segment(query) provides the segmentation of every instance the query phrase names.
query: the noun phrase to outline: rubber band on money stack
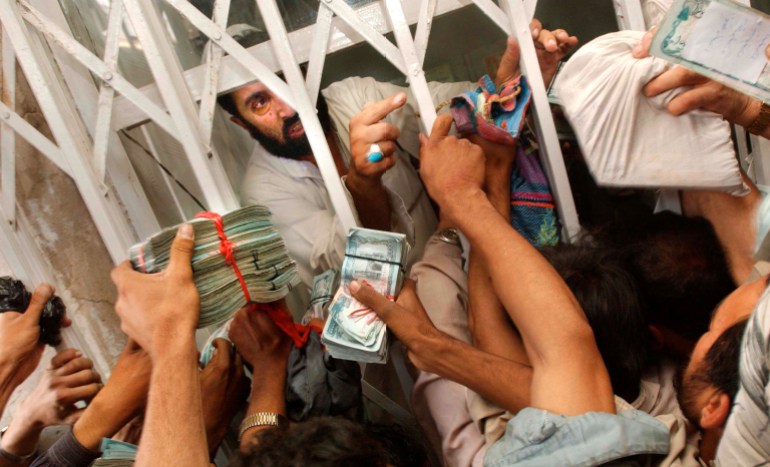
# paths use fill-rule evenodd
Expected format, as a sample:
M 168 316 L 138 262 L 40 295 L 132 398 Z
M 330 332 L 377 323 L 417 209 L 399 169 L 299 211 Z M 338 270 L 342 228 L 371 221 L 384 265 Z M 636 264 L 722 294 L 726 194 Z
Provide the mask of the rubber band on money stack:
M 267 304 L 259 304 L 252 301 L 249 293 L 248 288 L 233 256 L 234 247 L 228 238 L 225 232 L 222 218 L 219 214 L 211 212 L 201 212 L 194 217 L 199 218 L 208 219 L 214 222 L 220 242 L 220 253 L 224 256 L 226 263 L 232 266 L 241 286 L 248 305 L 248 312 L 262 311 L 266 312 L 271 319 L 286 335 L 290 337 L 297 348 L 303 348 L 309 337 L 311 329 L 319 333 L 323 332 L 317 326 L 306 326 L 293 322 L 289 315 L 278 307 Z

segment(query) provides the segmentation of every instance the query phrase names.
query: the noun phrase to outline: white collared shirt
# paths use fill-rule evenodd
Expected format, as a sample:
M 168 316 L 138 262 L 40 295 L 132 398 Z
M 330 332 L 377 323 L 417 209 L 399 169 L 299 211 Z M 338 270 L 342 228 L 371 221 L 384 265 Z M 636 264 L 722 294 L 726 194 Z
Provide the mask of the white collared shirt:
M 346 235 L 336 214 L 319 170 L 313 163 L 276 157 L 256 143 L 241 188 L 241 201 L 243 205 L 258 204 L 267 206 L 272 213 L 272 222 L 283 237 L 290 255 L 296 261 L 301 279 L 310 288 L 313 277 L 332 267 L 340 268 L 343 261 Z M 382 180 L 390 199 L 392 225 L 390 230 L 405 234 L 412 248 L 409 257 L 410 266 L 421 257 L 426 242 L 435 229 L 437 218 L 419 177 L 409 159 L 409 153 L 397 150 L 397 164 L 386 173 Z M 323 91 L 336 129 L 341 152 L 347 165 L 350 159 L 348 126 L 350 118 L 359 112 L 367 103 L 382 99 L 404 89 L 388 83 L 378 83 L 374 79 L 355 77 L 335 83 Z M 413 98 L 408 94 L 407 106 L 385 119 L 401 129 L 400 144 L 415 156 L 419 154 L 419 126 Z M 437 101 L 452 97 L 471 88 L 472 83 L 431 84 L 432 93 Z M 357 221 L 357 213 L 351 196 L 344 184 L 343 177 L 343 185 Z

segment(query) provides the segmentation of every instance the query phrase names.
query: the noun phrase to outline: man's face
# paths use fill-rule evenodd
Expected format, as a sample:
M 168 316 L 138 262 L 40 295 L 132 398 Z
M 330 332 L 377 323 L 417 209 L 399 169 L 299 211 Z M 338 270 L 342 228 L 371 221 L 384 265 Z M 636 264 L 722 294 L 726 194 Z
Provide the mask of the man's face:
M 298 159 L 311 155 L 312 152 L 303 127 L 296 111 L 276 96 L 262 83 L 254 82 L 235 90 L 231 94 L 239 115 L 234 121 L 248 131 L 269 152 L 277 156 L 294 159 Z
M 711 394 L 703 391 L 703 385 L 696 382 L 694 376 L 702 366 L 707 353 L 717 339 L 729 328 L 734 324 L 749 317 L 767 286 L 770 276 L 764 276 L 753 282 L 740 286 L 723 300 L 714 311 L 708 331 L 702 335 L 695 345 L 689 361 L 679 376 L 679 398 L 681 407 L 684 412 L 693 422 L 697 421 L 700 409 Z

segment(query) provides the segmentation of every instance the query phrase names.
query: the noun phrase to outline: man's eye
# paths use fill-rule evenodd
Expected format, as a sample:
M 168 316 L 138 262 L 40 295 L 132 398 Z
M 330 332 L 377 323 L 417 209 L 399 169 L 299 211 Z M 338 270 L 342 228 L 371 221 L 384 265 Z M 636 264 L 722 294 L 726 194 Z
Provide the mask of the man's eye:
M 256 98 L 252 100 L 251 106 L 253 110 L 257 110 L 262 109 L 268 105 L 270 100 L 266 97 L 259 97 L 261 98 Z

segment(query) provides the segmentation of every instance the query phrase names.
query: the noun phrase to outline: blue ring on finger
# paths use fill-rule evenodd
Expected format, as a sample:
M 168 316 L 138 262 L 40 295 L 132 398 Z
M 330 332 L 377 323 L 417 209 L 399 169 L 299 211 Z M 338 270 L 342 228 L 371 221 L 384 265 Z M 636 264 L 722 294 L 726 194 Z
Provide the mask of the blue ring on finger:
M 384 157 L 383 153 L 381 152 L 376 152 L 372 153 L 367 156 L 367 160 L 371 163 L 376 163 L 381 161 Z

